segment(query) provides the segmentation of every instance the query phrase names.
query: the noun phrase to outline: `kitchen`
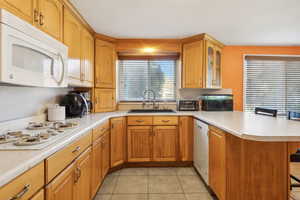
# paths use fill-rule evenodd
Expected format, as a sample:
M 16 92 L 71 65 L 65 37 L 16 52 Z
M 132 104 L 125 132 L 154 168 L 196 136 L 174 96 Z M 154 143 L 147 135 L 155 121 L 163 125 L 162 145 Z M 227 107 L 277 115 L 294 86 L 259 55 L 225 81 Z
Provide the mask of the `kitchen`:
M 0 21 L 0 98 L 0 200 L 103 200 L 107 199 L 154 200 L 162 199 L 203 200 L 213 199 L 228 200 L 295 200 L 300 199 L 300 152 L 299 120 L 300 116 L 300 48 L 298 18 L 299 1 L 255 1 L 247 6 L 252 13 L 245 11 L 243 3 L 231 0 L 225 4 L 220 2 L 188 0 L 184 2 L 177 0 L 171 1 L 138 1 L 20 0 L 1 0 Z M 214 7 L 214 16 L 210 10 L 202 7 Z M 278 30 L 279 23 L 282 29 Z

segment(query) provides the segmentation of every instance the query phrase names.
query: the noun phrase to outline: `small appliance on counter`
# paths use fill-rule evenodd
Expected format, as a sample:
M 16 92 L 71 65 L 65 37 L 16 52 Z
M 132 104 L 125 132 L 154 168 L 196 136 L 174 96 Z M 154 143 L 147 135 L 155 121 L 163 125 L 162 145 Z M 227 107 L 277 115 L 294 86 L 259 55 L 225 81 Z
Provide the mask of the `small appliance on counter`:
M 181 111 L 199 111 L 199 101 L 197 100 L 179 100 L 178 105 L 178 110 Z
M 300 121 L 300 112 L 296 112 L 288 111 L 287 115 L 287 119 L 290 120 L 295 120 Z
M 202 110 L 205 111 L 233 111 L 233 95 L 229 94 L 205 94 L 201 97 L 202 101 Z
M 60 106 L 65 106 L 66 113 L 66 117 L 69 118 L 83 117 L 83 115 L 88 114 L 89 110 L 89 108 L 88 103 L 86 99 L 82 94 L 83 93 L 71 92 L 63 97 L 60 103 Z
M 66 110 L 65 106 L 60 106 L 57 104 L 55 104 L 48 107 L 48 121 L 52 122 L 63 121 L 65 120 L 66 116 Z

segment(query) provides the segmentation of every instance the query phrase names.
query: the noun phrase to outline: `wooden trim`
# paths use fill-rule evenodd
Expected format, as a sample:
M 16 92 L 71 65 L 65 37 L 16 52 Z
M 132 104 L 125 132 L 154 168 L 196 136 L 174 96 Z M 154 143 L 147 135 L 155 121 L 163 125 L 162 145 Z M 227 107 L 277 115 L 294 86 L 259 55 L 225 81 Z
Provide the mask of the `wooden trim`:
M 205 33 L 201 33 L 203 34 L 200 34 L 189 37 L 182 39 L 181 38 L 181 43 L 183 44 L 192 42 L 200 40 L 209 40 L 214 44 L 220 47 L 221 48 L 223 48 L 225 45 L 219 41 L 217 40 L 213 37 Z
M 73 4 L 68 0 L 61 0 L 61 1 L 63 4 L 64 8 L 69 9 L 71 12 L 81 23 L 92 35 L 95 35 L 95 31 L 94 30 L 84 18 Z
M 113 37 L 103 34 L 99 33 L 95 33 L 94 35 L 95 39 L 97 39 L 113 43 L 115 43 L 117 39 Z
M 139 55 L 141 56 L 135 55 L 131 55 L 133 56 L 127 55 L 118 55 L 118 59 L 121 60 L 178 60 L 179 58 L 179 54 L 175 54 L 173 55 Z

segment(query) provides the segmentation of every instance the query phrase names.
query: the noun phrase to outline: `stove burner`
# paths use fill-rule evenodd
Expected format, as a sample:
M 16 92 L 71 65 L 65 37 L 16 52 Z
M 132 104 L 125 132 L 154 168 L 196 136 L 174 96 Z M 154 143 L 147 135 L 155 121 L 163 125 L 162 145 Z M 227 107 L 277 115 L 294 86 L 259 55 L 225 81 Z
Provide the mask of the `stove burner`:
M 29 130 L 37 130 L 48 129 L 50 124 L 46 122 L 44 123 L 42 123 L 30 122 L 27 128 Z
M 23 132 L 21 131 L 8 131 L 7 134 L 8 136 L 19 137 L 23 136 Z

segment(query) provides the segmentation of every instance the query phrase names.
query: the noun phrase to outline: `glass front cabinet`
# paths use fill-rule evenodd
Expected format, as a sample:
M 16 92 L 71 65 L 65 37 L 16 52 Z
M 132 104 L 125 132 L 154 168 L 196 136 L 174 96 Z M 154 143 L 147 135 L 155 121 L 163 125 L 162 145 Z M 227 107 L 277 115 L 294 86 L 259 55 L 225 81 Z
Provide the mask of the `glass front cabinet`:
M 205 88 L 222 88 L 221 71 L 221 58 L 222 52 L 221 48 L 214 44 L 208 41 L 206 41 L 206 53 L 205 72 L 207 73 L 204 73 L 206 77 L 205 78 Z

